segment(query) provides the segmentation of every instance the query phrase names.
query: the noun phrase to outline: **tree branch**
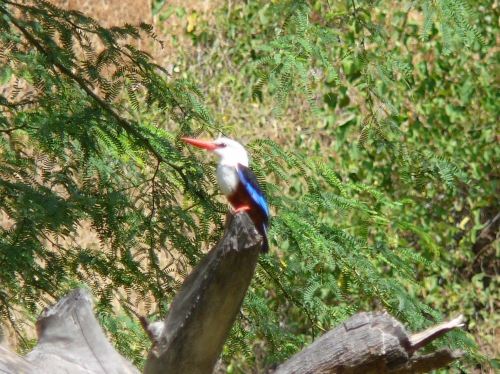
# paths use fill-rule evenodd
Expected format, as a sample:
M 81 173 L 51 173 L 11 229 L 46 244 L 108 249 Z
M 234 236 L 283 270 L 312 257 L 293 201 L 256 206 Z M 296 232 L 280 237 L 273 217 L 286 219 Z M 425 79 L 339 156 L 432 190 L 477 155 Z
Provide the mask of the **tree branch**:
M 138 370 L 115 350 L 107 339 L 93 314 L 92 307 L 92 302 L 89 291 L 85 289 L 77 289 L 69 294 L 52 307 L 47 309 L 37 320 L 36 326 L 38 341 L 34 349 L 24 357 L 18 356 L 4 348 L 0 348 L 0 373 L 53 374 L 139 374 Z
M 153 339 L 153 345 L 146 363 L 144 373 L 148 374 L 187 373 L 185 374 L 211 373 L 219 357 L 230 330 L 234 323 L 253 275 L 262 244 L 261 238 L 246 213 L 239 213 L 230 217 L 227 230 L 223 238 L 199 263 L 187 278 L 173 300 L 169 313 L 163 324 L 163 328 L 147 329 L 148 333 L 154 331 L 160 332 Z
M 452 329 L 462 326 L 462 315 L 450 321 L 430 328 L 422 332 L 410 336 L 405 330 L 403 325 L 384 311 L 375 313 L 358 313 L 347 320 L 295 355 L 276 370 L 275 374 L 303 373 L 382 374 L 408 374 L 425 373 L 445 366 L 463 356 L 466 353 L 458 350 L 442 350 L 426 355 L 413 357 L 414 352 Z

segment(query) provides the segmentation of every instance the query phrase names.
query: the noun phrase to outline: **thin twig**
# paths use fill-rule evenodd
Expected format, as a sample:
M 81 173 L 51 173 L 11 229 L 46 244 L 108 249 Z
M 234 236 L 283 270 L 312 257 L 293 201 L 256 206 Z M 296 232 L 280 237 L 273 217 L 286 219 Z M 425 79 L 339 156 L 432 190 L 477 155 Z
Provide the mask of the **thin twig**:
M 151 180 L 152 186 L 152 208 L 149 221 L 149 225 L 151 225 L 155 212 L 156 206 L 155 202 L 156 198 L 155 191 L 155 179 L 159 170 L 161 162 L 158 159 L 157 165 L 155 171 Z

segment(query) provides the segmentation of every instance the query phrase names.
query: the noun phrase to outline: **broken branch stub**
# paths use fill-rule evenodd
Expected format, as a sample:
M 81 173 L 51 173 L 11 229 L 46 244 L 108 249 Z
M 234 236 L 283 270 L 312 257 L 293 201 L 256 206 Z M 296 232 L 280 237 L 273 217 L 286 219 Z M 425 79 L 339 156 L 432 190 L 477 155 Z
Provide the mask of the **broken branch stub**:
M 140 374 L 137 369 L 114 349 L 104 334 L 93 313 L 91 296 L 87 289 L 76 289 L 63 298 L 56 304 L 41 314 L 36 323 L 38 341 L 33 350 L 23 357 L 17 355 L 5 349 L 0 350 L 0 372 L 16 374 L 22 373 L 33 374 Z
M 457 350 L 441 350 L 424 356 L 413 356 L 414 352 L 421 348 L 423 342 L 427 343 L 436 339 L 452 329 L 462 326 L 462 316 L 458 317 L 448 322 L 434 326 L 420 333 L 410 336 L 406 331 L 401 323 L 384 311 L 375 313 L 359 313 L 351 317 L 288 360 L 276 370 L 275 374 L 289 374 L 328 373 L 351 374 L 361 373 L 366 374 L 408 374 L 425 373 L 445 366 L 463 356 L 464 352 Z

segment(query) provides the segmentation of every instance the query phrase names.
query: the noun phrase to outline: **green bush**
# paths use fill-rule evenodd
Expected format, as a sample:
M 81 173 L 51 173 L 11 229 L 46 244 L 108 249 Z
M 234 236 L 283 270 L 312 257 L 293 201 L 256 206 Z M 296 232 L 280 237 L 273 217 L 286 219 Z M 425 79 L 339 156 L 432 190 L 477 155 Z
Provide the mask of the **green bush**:
M 104 28 L 79 12 L 65 12 L 41 0 L 32 6 L 7 2 L 0 4 L 2 85 L 7 88 L 0 97 L 1 115 L 0 209 L 8 221 L 0 231 L 1 292 L 0 307 L 3 322 L 23 336 L 22 316 L 32 316 L 75 286 L 85 284 L 97 299 L 99 318 L 118 348 L 140 366 L 148 343 L 134 316 L 140 307 L 153 318 L 161 318 L 187 272 L 221 236 L 226 205 L 215 188 L 214 161 L 205 162 L 178 141 L 181 136 L 222 133 L 249 140 L 254 170 L 263 183 L 273 214 L 269 235 L 272 254 L 261 257 L 253 282 L 222 356 L 228 373 L 265 370 L 288 358 L 316 337 L 358 311 L 385 308 L 415 332 L 457 313 L 465 313 L 469 330 L 450 333 L 429 349 L 444 345 L 465 349 L 470 355 L 461 365 L 498 365 L 494 360 L 486 361 L 481 354 L 498 355 L 496 344 L 487 342 L 498 323 L 493 310 L 498 307 L 497 277 L 498 255 L 498 123 L 498 55 L 497 50 L 498 14 L 486 0 L 472 9 L 463 1 L 422 1 L 404 9 L 384 2 L 252 2 L 221 6 L 214 19 L 199 18 L 174 45 L 178 48 L 177 67 L 170 72 L 125 41 L 142 35 L 159 40 L 149 25 Z M 154 3 L 159 20 L 187 14 L 189 10 Z M 81 244 L 82 226 L 96 234 L 95 242 Z M 494 350 L 483 353 L 473 342 L 472 336 Z M 118 316 L 112 311 L 115 299 L 123 308 Z M 202 50 L 202 63 L 197 62 L 191 51 Z M 21 341 L 21 348 L 28 349 L 32 342 Z

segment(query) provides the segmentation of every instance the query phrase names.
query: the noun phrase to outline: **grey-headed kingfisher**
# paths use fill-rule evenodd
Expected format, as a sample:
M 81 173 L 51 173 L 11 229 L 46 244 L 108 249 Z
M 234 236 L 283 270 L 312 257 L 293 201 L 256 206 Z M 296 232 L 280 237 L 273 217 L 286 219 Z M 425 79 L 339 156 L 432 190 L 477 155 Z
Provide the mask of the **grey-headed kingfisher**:
M 242 211 L 246 211 L 255 225 L 257 230 L 263 238 L 263 244 L 262 251 L 266 254 L 269 250 L 269 246 L 267 236 L 267 230 L 269 219 L 269 211 L 266 199 L 255 175 L 249 167 L 249 160 L 247 152 L 242 144 L 236 141 L 228 138 L 222 137 L 212 141 L 201 140 L 190 138 L 182 138 L 183 141 L 200 148 L 208 150 L 216 154 L 219 158 L 219 162 L 216 170 L 217 180 L 220 189 L 233 207 L 235 213 Z

